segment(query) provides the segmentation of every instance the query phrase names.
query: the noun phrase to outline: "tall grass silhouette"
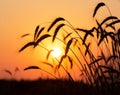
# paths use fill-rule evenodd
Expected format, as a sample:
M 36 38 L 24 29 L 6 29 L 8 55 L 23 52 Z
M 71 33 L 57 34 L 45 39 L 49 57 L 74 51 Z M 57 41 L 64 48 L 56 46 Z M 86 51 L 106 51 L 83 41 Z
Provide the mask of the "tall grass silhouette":
M 10 76 L 11 76 L 11 79 L 15 79 L 17 77 L 15 75 L 19 72 L 20 72 L 19 68 L 17 66 L 14 70 L 14 72 L 11 71 L 7 69 L 1 70 L 4 72 Z
M 42 47 L 44 46 L 40 45 L 42 41 L 48 38 L 51 38 L 53 43 L 57 40 L 58 41 L 64 45 L 64 53 L 59 60 L 56 58 L 54 58 L 58 63 L 55 68 L 52 67 L 54 67 L 51 63 L 43 62 L 43 63 L 49 66 L 54 69 L 58 70 L 59 72 L 59 68 L 63 68 L 67 75 L 70 80 L 74 81 L 70 72 L 63 66 L 64 60 L 68 60 L 68 62 L 70 65 L 71 70 L 75 64 L 83 74 L 79 77 L 83 76 L 87 83 L 98 88 L 98 90 L 105 92 L 107 90 L 113 89 L 115 87 L 119 85 L 120 81 L 120 31 L 120 26 L 119 28 L 120 23 L 120 19 L 115 16 L 112 15 L 109 9 L 104 2 L 100 2 L 95 8 L 93 13 L 93 17 L 96 24 L 90 29 L 76 28 L 68 21 L 64 18 L 60 17 L 56 18 L 50 25 L 49 27 L 44 27 L 40 28 L 38 25 L 36 28 L 33 41 L 29 42 L 22 47 L 19 51 L 20 53 L 28 47 L 32 45 L 34 49 L 38 46 L 39 46 L 45 49 L 48 53 L 47 55 L 46 53 L 46 58 L 48 61 L 51 52 L 53 51 L 46 48 L 48 47 Z M 98 13 L 101 7 L 107 7 L 108 11 L 109 11 L 110 15 L 105 18 L 104 17 L 102 21 L 98 21 L 97 17 L 97 13 Z M 31 66 L 30 68 L 28 67 L 23 70 L 35 69 L 39 69 L 39 67 L 35 66 Z M 63 34 L 63 37 L 59 37 L 59 33 Z M 46 33 L 42 34 L 43 30 Z M 28 37 L 28 34 L 24 35 Z

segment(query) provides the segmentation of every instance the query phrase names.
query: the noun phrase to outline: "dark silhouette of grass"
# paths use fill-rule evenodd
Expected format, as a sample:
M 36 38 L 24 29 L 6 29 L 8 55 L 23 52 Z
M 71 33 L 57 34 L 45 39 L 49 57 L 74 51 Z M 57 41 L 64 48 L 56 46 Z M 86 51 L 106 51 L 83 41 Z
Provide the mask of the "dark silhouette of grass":
M 61 28 L 66 24 L 61 23 L 63 24 L 58 25 L 54 33 L 52 41 L 54 42 L 55 39 L 58 32 L 59 32 L 60 28 Z
M 45 49 L 48 53 L 46 56 L 47 61 L 49 57 L 52 50 L 50 50 L 45 47 L 40 45 L 42 41 L 48 38 L 51 38 L 53 43 L 54 43 L 56 39 L 58 41 L 62 43 L 65 47 L 64 49 L 64 53 L 59 60 L 56 58 L 53 59 L 57 62 L 56 67 L 55 69 L 59 71 L 60 68 L 63 68 L 67 75 L 69 80 L 74 81 L 70 72 L 63 66 L 64 60 L 68 59 L 68 63 L 66 64 L 70 63 L 70 67 L 72 70 L 73 65 L 77 65 L 77 66 L 83 74 L 84 78 L 89 85 L 94 88 L 97 88 L 97 91 L 105 95 L 110 92 L 112 95 L 114 92 L 113 88 L 114 89 L 116 90 L 116 88 L 120 87 L 120 38 L 120 27 L 117 27 L 118 24 L 120 24 L 120 20 L 116 16 L 112 16 L 112 15 L 109 9 L 104 2 L 100 2 L 95 8 L 93 13 L 93 17 L 96 24 L 95 26 L 88 30 L 89 29 L 76 28 L 69 22 L 65 19 L 61 17 L 56 18 L 47 29 L 47 33 L 46 31 L 43 35 L 40 35 L 46 27 L 44 27 L 39 30 L 39 26 L 36 27 L 34 35 L 34 40 L 24 45 L 19 51 L 20 52 L 21 52 L 30 46 L 33 46 L 33 48 L 40 46 Z M 107 7 L 108 12 L 109 10 L 110 15 L 105 18 L 104 17 L 102 21 L 98 21 L 96 18 L 97 13 L 98 13 L 100 8 L 104 6 Z M 91 48 L 93 43 L 95 44 L 98 51 L 99 52 L 100 52 L 97 56 Z M 58 33 L 65 33 L 62 39 L 58 35 Z M 30 69 L 38 69 L 38 67 L 36 66 L 30 66 Z M 66 27 L 72 30 L 64 31 Z M 79 54 L 75 52 L 75 47 L 79 52 Z M 53 66 L 48 63 L 47 65 L 48 65 L 52 68 Z M 76 59 L 71 59 L 73 55 Z M 81 58 L 84 59 L 84 62 L 81 61 Z M 72 56 L 70 55 L 68 54 L 72 52 Z M 85 33 L 82 36 L 81 33 Z M 93 39 L 90 42 L 89 39 Z M 52 33 L 52 28 L 53 30 L 53 36 Z M 84 47 L 85 51 L 81 49 L 83 49 Z M 77 63 L 74 62 L 77 60 Z M 71 34 L 75 34 L 75 36 L 73 35 Z M 78 56 L 81 55 L 81 57 Z
M 52 23 L 48 29 L 48 33 L 54 25 L 58 22 L 60 21 L 64 21 L 65 19 L 61 17 L 57 18 L 56 18 L 53 23 Z
M 0 80 L 0 94 L 3 95 L 102 95 L 101 91 L 100 93 L 96 92 L 97 89 L 88 84 L 84 84 L 83 82 L 73 82 L 66 80 L 61 79 L 55 80 L 46 79 L 46 80 L 39 79 L 39 80 L 30 81 L 26 80 L 17 81 L 13 80 Z M 106 92 L 105 95 L 119 95 L 119 92 L 120 94 L 119 88 L 115 88 L 117 89 L 113 89 L 113 93 L 111 94 L 110 92 Z
M 102 2 L 98 4 L 94 10 L 93 16 L 94 18 L 96 14 L 100 7 L 105 6 L 105 3 Z
M 10 75 L 11 76 L 12 76 L 12 72 L 8 70 L 3 70 Z

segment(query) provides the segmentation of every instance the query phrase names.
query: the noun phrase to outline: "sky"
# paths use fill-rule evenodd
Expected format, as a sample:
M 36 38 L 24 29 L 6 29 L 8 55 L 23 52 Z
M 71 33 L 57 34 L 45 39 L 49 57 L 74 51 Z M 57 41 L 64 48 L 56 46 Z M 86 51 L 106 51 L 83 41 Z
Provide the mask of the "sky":
M 52 22 L 55 18 L 59 17 L 63 17 L 69 21 L 73 26 L 77 27 L 88 28 L 88 29 L 93 25 L 93 21 L 92 14 L 94 9 L 97 4 L 98 3 L 102 1 L 103 2 L 110 8 L 112 14 L 120 18 L 120 11 L 119 13 L 120 5 L 120 0 L 0 0 L 0 79 L 12 78 L 19 79 L 29 79 L 36 78 L 40 75 L 43 77 L 47 76 L 39 71 L 30 72 L 32 71 L 25 72 L 22 70 L 26 67 L 30 65 L 36 65 L 37 62 L 38 64 L 38 60 L 35 55 L 34 52 L 30 51 L 26 51 L 21 53 L 18 53 L 18 51 L 25 43 L 29 41 L 29 38 L 21 38 L 21 35 L 27 33 L 33 34 L 35 29 L 37 25 L 40 25 L 44 23 Z M 10 70 L 8 71 L 12 72 L 12 76 L 5 72 L 5 70 Z M 15 73 L 15 67 L 19 68 L 19 72 Z

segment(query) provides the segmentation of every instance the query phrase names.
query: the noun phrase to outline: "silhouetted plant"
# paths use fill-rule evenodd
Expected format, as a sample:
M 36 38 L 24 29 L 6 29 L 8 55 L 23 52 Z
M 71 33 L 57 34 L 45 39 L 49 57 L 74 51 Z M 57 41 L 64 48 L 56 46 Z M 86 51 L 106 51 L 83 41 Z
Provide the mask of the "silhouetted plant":
M 39 30 L 39 26 L 37 26 L 34 35 L 34 40 L 30 42 L 29 42 L 20 49 L 19 52 L 23 51 L 25 49 L 30 46 L 33 46 L 34 49 L 36 46 L 40 46 L 40 42 L 44 40 L 49 37 L 49 38 L 53 38 L 52 39 L 53 44 L 56 40 L 60 42 L 64 45 L 64 52 L 59 61 L 57 58 L 53 58 L 59 63 L 55 65 L 58 71 L 61 66 L 64 69 L 67 74 L 69 79 L 73 80 L 71 73 L 62 65 L 64 63 L 64 59 L 68 60 L 68 62 L 70 65 L 71 70 L 75 64 L 77 66 L 82 74 L 86 80 L 86 82 L 92 85 L 92 86 L 101 87 L 103 92 L 106 89 L 111 89 L 115 86 L 118 85 L 118 81 L 120 84 L 120 46 L 119 48 L 120 42 L 120 28 L 115 25 L 120 24 L 120 20 L 116 16 L 112 16 L 112 15 L 109 9 L 104 2 L 100 2 L 95 8 L 93 13 L 93 17 L 95 21 L 96 25 L 89 29 L 75 28 L 70 22 L 65 19 L 61 17 L 56 18 L 51 24 L 48 28 L 46 33 L 42 35 L 40 35 L 46 27 L 44 27 Z M 107 8 L 110 14 L 110 15 L 105 18 L 100 22 L 97 20 L 96 15 L 99 11 L 99 10 L 102 6 L 107 7 Z M 45 48 L 47 47 L 42 47 L 44 48 L 49 52 L 46 56 L 47 61 L 52 51 L 53 50 L 49 50 Z M 46 62 L 42 62 L 47 65 L 54 69 L 52 65 L 52 64 Z M 64 34 L 62 39 L 60 38 L 58 33 Z M 38 69 L 38 67 L 36 68 L 37 67 L 31 68 L 30 66 L 30 69 Z M 93 45 L 95 45 L 95 50 L 93 50 Z M 65 28 L 69 28 L 69 30 L 65 30 Z M 52 36 L 52 31 L 54 32 Z M 28 35 L 27 33 L 25 36 Z M 96 52 L 93 51 L 97 50 L 96 51 Z M 99 52 L 98 53 L 98 54 L 95 53 Z M 83 59 L 82 61 L 80 60 Z
M 9 71 L 11 70 L 5 69 L 3 70 L 4 72 L 10 75 L 12 79 L 16 79 L 15 78 L 16 73 L 20 70 L 19 69 L 17 66 L 14 70 L 14 72 Z

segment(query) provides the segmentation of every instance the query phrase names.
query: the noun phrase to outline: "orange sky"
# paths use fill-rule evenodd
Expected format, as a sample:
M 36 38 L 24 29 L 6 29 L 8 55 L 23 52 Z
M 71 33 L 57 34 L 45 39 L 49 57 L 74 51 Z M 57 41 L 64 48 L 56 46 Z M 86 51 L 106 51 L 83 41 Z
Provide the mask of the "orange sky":
M 40 24 L 48 22 L 52 22 L 56 17 L 63 17 L 73 24 L 75 27 L 90 28 L 93 23 L 92 14 L 93 11 L 95 6 L 96 6 L 99 1 L 104 1 L 110 9 L 113 15 L 114 15 L 120 18 L 120 11 L 119 13 L 120 5 L 120 0 L 0 0 L 0 78 L 9 78 L 13 77 L 17 79 L 25 78 L 30 79 L 28 78 L 32 78 L 31 73 L 30 71 L 26 72 L 23 72 L 23 69 L 27 66 L 31 64 L 36 64 L 38 61 L 34 55 L 34 52 L 28 51 L 20 53 L 18 53 L 18 51 L 22 45 L 23 46 L 29 40 L 20 38 L 21 34 L 29 33 L 33 34 L 36 26 Z M 13 76 L 9 76 L 8 74 L 3 71 L 7 69 L 11 71 L 13 74 Z M 21 70 L 14 75 L 14 71 L 17 66 Z M 35 74 L 37 72 L 37 74 L 34 78 L 38 77 L 40 73 L 41 72 L 37 71 L 34 71 Z M 41 76 L 45 76 L 44 74 Z

